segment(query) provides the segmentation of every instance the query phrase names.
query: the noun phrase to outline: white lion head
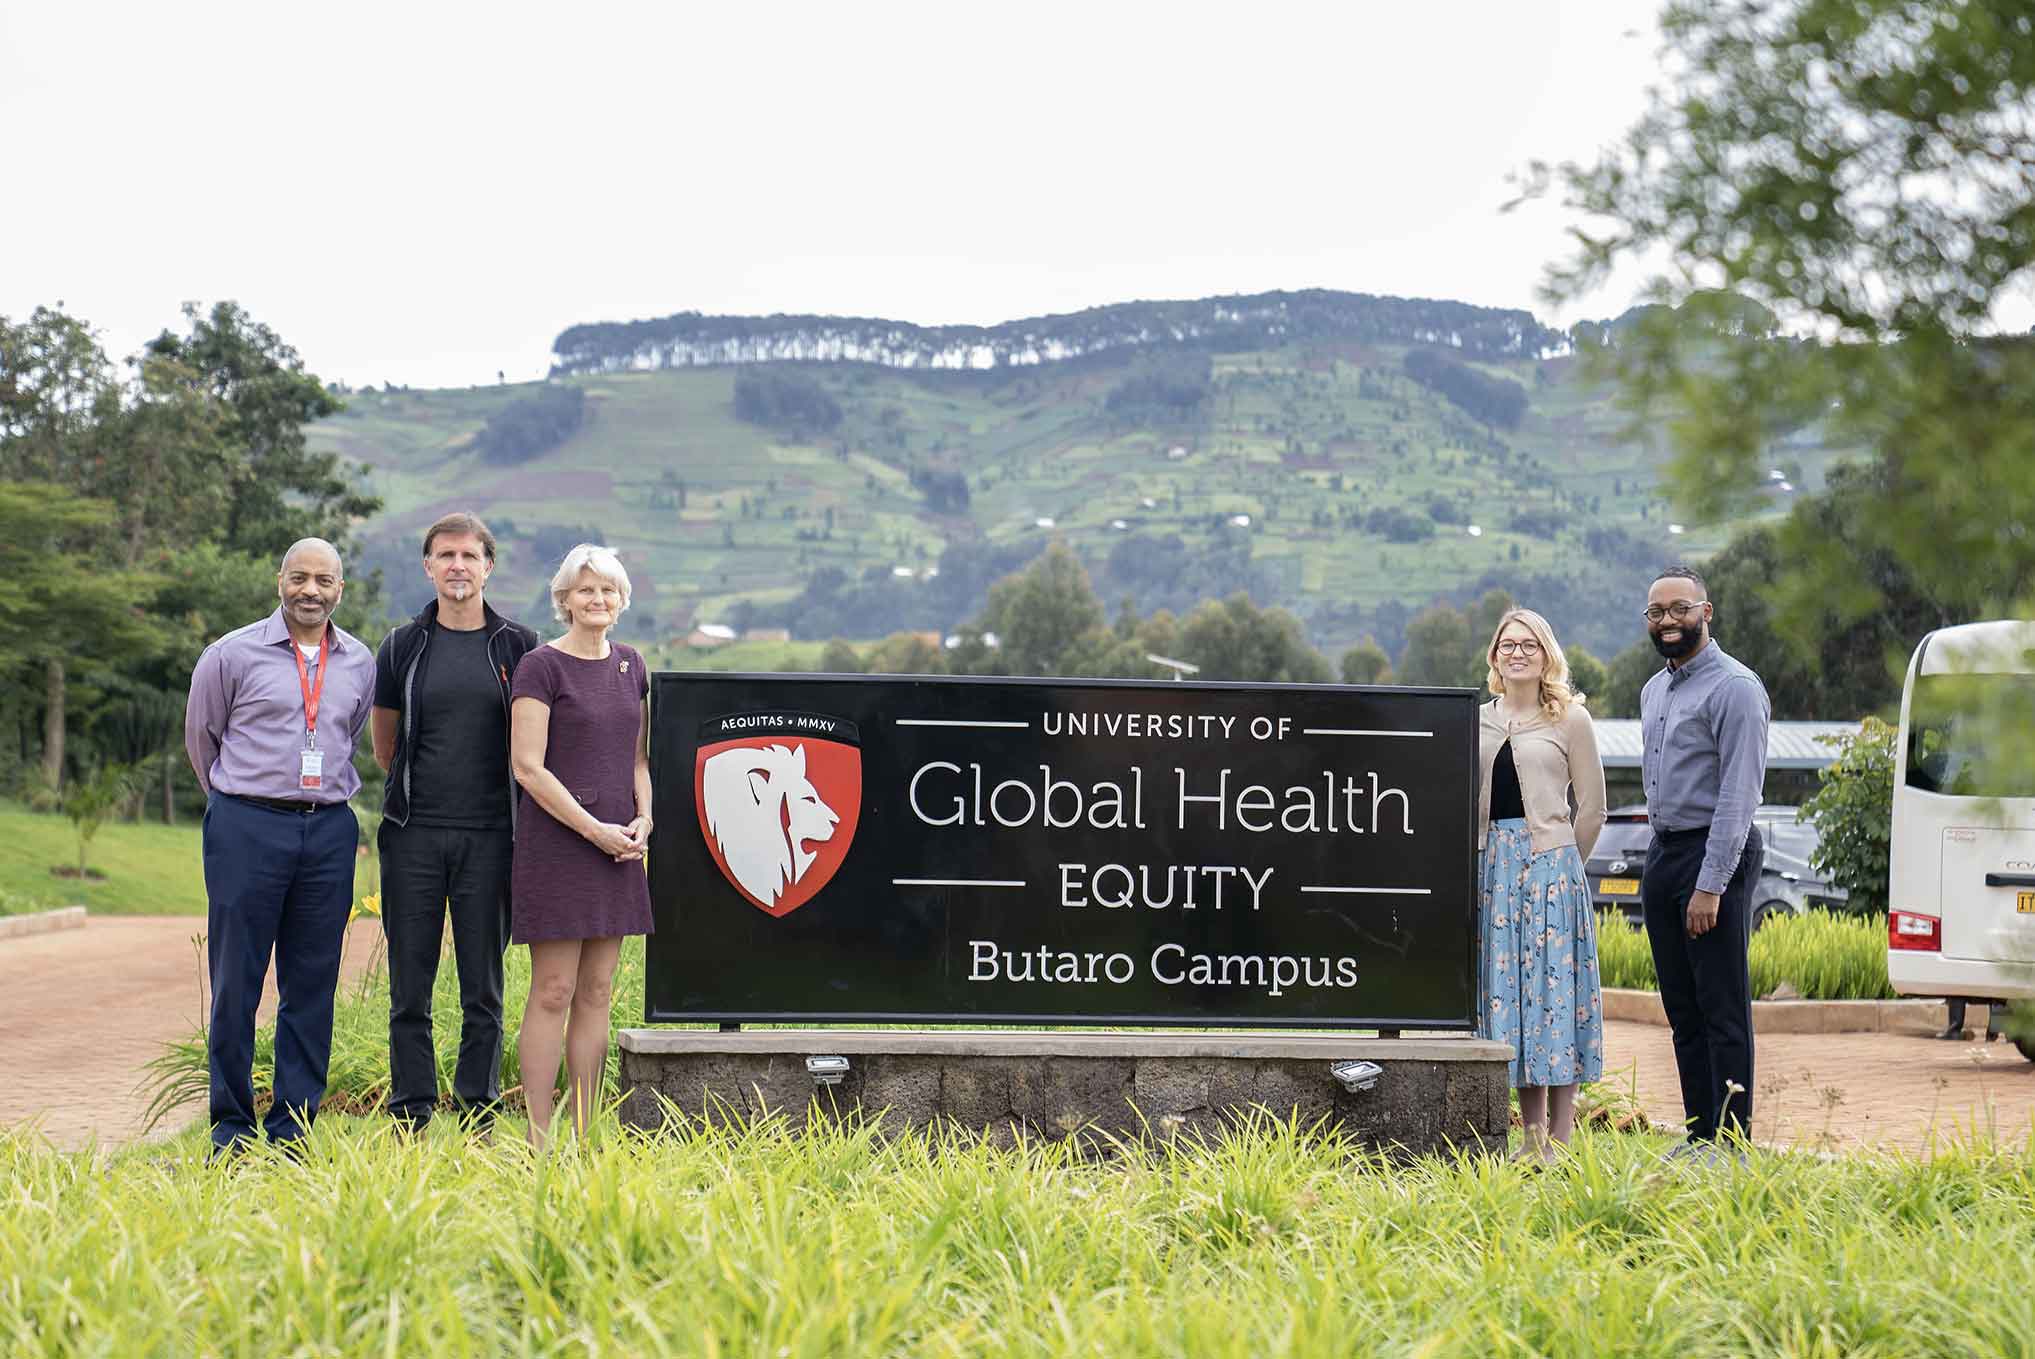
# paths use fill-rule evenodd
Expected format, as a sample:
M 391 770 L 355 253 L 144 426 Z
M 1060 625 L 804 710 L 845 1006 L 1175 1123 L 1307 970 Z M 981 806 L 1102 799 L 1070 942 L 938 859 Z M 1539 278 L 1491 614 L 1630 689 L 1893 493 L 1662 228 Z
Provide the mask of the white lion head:
M 818 856 L 803 847 L 808 843 L 831 839 L 840 816 L 822 801 L 806 774 L 805 747 L 772 745 L 765 747 L 735 747 L 710 757 L 704 764 L 702 794 L 707 823 L 735 880 L 758 901 L 774 905 L 788 884 L 799 882 Z

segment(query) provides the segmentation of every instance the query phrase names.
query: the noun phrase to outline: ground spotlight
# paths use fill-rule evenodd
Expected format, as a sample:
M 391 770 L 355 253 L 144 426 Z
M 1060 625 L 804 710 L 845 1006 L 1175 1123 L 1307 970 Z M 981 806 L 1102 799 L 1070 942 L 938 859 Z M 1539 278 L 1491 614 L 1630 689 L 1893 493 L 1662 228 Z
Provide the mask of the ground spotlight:
M 1333 1062 L 1330 1068 L 1330 1073 L 1348 1094 L 1368 1091 L 1374 1088 L 1383 1073 L 1383 1067 L 1374 1062 L 1356 1059 Z
M 817 1086 L 829 1086 L 839 1084 L 849 1070 L 850 1065 L 847 1057 L 835 1055 L 814 1055 L 805 1058 L 805 1067 L 810 1077 Z

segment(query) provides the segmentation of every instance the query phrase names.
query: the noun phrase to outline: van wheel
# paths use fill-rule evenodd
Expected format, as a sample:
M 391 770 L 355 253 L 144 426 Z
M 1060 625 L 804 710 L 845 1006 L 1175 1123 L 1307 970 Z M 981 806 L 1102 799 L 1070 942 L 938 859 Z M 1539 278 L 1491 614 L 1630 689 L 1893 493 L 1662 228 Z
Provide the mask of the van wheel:
M 1758 904 L 1752 909 L 1751 930 L 1756 931 L 1771 920 L 1792 913 L 1789 903 L 1780 899 L 1773 899 Z
M 2013 1039 L 2014 1045 L 2028 1061 L 2035 1062 L 2035 1039 L 2021 1038 Z

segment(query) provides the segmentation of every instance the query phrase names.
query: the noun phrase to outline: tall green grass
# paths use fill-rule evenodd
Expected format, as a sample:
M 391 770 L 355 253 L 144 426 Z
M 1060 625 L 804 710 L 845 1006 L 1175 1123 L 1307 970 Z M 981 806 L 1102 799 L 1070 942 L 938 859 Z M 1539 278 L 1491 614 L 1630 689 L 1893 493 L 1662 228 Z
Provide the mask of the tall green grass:
M 324 1109 L 364 1114 L 381 1106 L 386 1099 L 389 1080 L 388 1038 L 389 992 L 386 965 L 379 960 L 352 982 L 343 984 L 335 1003 L 332 1051 Z M 151 1095 L 150 1123 L 170 1119 L 178 1109 L 203 1106 L 208 1080 L 205 1036 L 201 1030 L 166 1044 L 161 1055 L 151 1063 L 144 1083 Z M 433 995 L 434 1043 L 441 1089 L 449 1092 L 456 1064 L 461 1013 L 456 970 L 450 955 L 442 958 Z M 504 1008 L 506 1028 L 501 1073 L 502 1088 L 518 1103 L 520 1084 L 517 1031 L 529 989 L 529 950 L 513 947 L 506 954 Z M 625 938 L 614 981 L 613 1028 L 638 1025 L 643 1013 L 644 941 L 641 936 Z M 274 1026 L 261 1025 L 255 1037 L 254 1080 L 258 1102 L 272 1093 Z M 611 1085 L 619 1076 L 619 1049 L 610 1043 L 607 1074 Z
M 1886 916 L 1840 915 L 1814 909 L 1802 915 L 1786 915 L 1771 920 L 1751 936 L 1748 959 L 1754 996 L 1767 996 L 1786 983 L 1803 998 L 1823 1000 L 1894 998 L 1886 963 Z M 1645 932 L 1611 912 L 1598 919 L 1598 947 L 1601 979 L 1604 986 L 1658 990 L 1658 982 Z
M 2024 1263 L 2035 1256 L 2035 1153 L 1956 1152 L 1928 1162 L 1756 1154 L 1746 1168 L 1664 1167 L 1643 1140 L 1582 1132 L 1565 1167 L 1538 1173 L 1499 1161 L 1433 1159 L 1395 1168 L 1336 1138 L 1265 1119 L 1207 1145 L 1127 1149 L 1097 1161 L 1042 1143 L 1001 1151 L 969 1138 L 879 1137 L 869 1126 L 637 1136 L 606 1122 L 539 1159 L 508 1137 L 486 1145 L 447 1135 L 401 1142 L 383 1123 L 322 1120 L 300 1164 L 262 1153 L 208 1170 L 196 1145 L 104 1162 L 0 1134 L 0 1351 L 24 1359 L 60 1355 L 1090 1356 L 1623 1355 L 1691 1359 L 1743 1354 L 1953 1356 L 2029 1353 L 2035 1314 Z

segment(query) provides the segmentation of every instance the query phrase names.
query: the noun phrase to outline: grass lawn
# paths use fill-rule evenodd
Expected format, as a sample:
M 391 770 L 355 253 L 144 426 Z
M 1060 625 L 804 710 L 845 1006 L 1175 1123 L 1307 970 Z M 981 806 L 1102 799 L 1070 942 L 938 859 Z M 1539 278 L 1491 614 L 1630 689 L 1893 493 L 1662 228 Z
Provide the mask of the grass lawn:
M 72 824 L 60 815 L 34 813 L 18 803 L 0 801 L 0 892 L 13 896 L 19 909 L 36 910 L 81 904 L 97 915 L 205 914 L 206 907 L 198 825 L 195 820 L 179 826 L 111 821 L 102 825 L 90 848 L 88 866 L 105 874 L 104 880 L 55 877 L 50 867 L 76 865 L 78 845 Z
M 50 872 L 51 866 L 74 866 L 78 855 L 73 825 L 61 815 L 33 812 L 17 802 L 0 800 L 0 914 L 10 906 L 20 913 L 83 904 L 95 915 L 205 915 L 206 905 L 199 823 L 195 818 L 172 827 L 153 822 L 104 822 L 91 844 L 88 865 L 106 876 L 102 879 L 59 878 Z M 356 865 L 355 898 L 377 891 L 376 863 L 371 852 Z
M 968 1139 L 882 1138 L 866 1126 L 635 1135 L 607 1122 L 538 1159 L 505 1127 L 491 1143 L 470 1142 L 447 1128 L 406 1143 L 384 1121 L 325 1117 L 298 1163 L 264 1152 L 208 1169 L 197 1136 L 104 1159 L 56 1153 L 20 1134 L 0 1135 L 0 1347 L 11 1355 L 125 1354 L 959 1356 L 1631 1355 L 1635 1356 L 2028 1354 L 2035 1310 L 2020 1262 L 2035 1257 L 2035 1152 L 1947 1154 L 1927 1162 L 1754 1153 L 1746 1166 L 1662 1165 L 1654 1139 L 1584 1131 L 1566 1165 L 1541 1172 L 1496 1160 L 1435 1158 L 1395 1167 L 1342 1142 L 1265 1119 L 1214 1142 L 1082 1160 L 1061 1144 L 998 1150 Z

